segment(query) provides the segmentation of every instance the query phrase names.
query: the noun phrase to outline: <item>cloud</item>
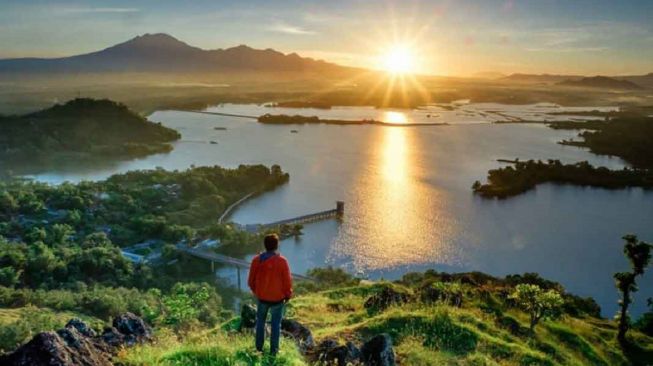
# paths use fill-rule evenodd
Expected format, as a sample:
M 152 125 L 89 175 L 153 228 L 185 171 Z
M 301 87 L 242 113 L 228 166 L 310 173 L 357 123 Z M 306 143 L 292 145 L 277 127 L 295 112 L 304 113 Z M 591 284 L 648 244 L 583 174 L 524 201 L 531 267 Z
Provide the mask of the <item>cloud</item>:
M 59 9 L 59 12 L 65 14 L 72 14 L 93 13 L 131 13 L 140 12 L 140 9 L 136 8 L 118 7 L 91 7 L 87 8 L 65 8 Z
M 316 32 L 300 27 L 287 24 L 283 23 L 279 23 L 269 28 L 269 30 L 280 33 L 295 35 L 312 35 L 316 34 Z

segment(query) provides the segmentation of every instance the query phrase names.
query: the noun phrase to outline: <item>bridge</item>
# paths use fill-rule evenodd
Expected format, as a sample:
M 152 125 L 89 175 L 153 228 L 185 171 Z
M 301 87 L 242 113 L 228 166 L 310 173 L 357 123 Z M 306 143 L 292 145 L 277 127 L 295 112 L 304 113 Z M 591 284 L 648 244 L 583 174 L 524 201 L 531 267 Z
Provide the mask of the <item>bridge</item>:
M 176 249 L 181 252 L 194 257 L 210 261 L 212 274 L 215 270 L 215 263 L 219 263 L 234 266 L 237 270 L 237 275 L 238 289 L 242 289 L 241 282 L 241 274 L 240 269 L 243 268 L 249 269 L 250 263 L 244 260 L 224 255 L 209 251 L 187 246 L 181 243 L 176 245 Z M 314 279 L 308 276 L 292 273 L 292 277 L 297 280 L 306 280 L 313 281 Z
M 211 271 L 215 272 L 215 263 L 223 264 L 235 267 L 237 271 L 237 275 L 238 289 L 241 289 L 241 269 L 245 268 L 249 269 L 250 263 L 244 260 L 216 253 L 211 250 L 207 250 L 201 245 L 193 247 L 189 246 L 182 242 L 175 245 L 178 251 L 197 258 L 206 260 L 211 263 Z M 341 217 L 344 213 L 344 201 L 337 201 L 336 208 L 296 217 L 265 224 L 255 224 L 243 225 L 237 224 L 240 228 L 250 232 L 256 232 L 263 229 L 277 227 L 283 225 L 292 225 L 303 224 L 331 218 L 336 217 Z M 250 193 L 228 207 L 218 220 L 221 224 L 232 210 L 241 203 L 251 197 L 255 193 Z M 292 273 L 292 277 L 298 280 L 315 280 L 308 276 Z
M 324 220 L 336 217 L 341 217 L 344 213 L 344 201 L 337 201 L 336 209 L 327 210 L 314 213 L 277 221 L 265 224 L 253 224 L 239 225 L 245 230 L 249 232 L 254 232 L 284 225 L 301 225 L 317 221 Z

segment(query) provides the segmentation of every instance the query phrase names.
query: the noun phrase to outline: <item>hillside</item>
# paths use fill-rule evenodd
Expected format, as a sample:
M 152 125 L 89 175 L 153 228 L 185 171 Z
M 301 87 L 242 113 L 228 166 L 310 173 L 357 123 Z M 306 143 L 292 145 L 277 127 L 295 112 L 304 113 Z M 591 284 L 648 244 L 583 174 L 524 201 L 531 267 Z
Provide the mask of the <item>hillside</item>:
M 50 108 L 26 115 L 0 117 L 0 159 L 5 160 L 15 159 L 26 160 L 58 153 L 103 156 L 130 157 L 170 151 L 172 147 L 169 143 L 180 138 L 179 133 L 173 130 L 151 122 L 131 111 L 125 106 L 108 100 L 76 99 L 61 105 L 56 105 Z
M 584 299 L 565 293 L 558 284 L 544 280 L 535 275 L 513 276 L 499 279 L 478 273 L 451 275 L 429 271 L 423 274 L 409 274 L 396 283 L 378 282 L 373 283 L 339 279 L 328 284 L 319 283 L 321 290 L 314 292 L 304 288 L 304 293 L 291 301 L 287 316 L 312 330 L 313 348 L 305 344 L 303 358 L 289 339 L 282 343 L 282 351 L 275 365 L 311 365 L 331 359 L 354 360 L 361 344 L 379 334 L 388 334 L 391 338 L 397 364 L 404 365 L 618 365 L 643 364 L 653 356 L 653 339 L 635 331 L 631 332 L 631 346 L 624 352 L 615 339 L 616 327 L 614 322 L 598 317 L 596 304 L 590 299 Z M 125 353 L 120 361 L 127 365 L 229 365 L 233 364 L 264 365 L 268 361 L 254 352 L 250 331 L 236 332 L 242 319 L 236 318 L 211 331 L 193 335 L 181 342 L 164 335 L 156 345 L 139 347 Z M 508 296 L 519 283 L 531 283 L 542 287 L 562 291 L 564 300 L 563 316 L 556 320 L 542 321 L 531 334 L 528 325 L 528 317 Z
M 635 90 L 642 89 L 642 87 L 630 81 L 624 80 L 619 80 L 614 78 L 602 76 L 595 76 L 593 77 L 587 77 L 580 79 L 571 79 L 562 81 L 556 84 L 558 85 L 579 87 L 598 88 L 611 89 L 630 90 Z
M 207 72 L 233 71 L 298 72 L 318 72 L 346 70 L 347 68 L 322 61 L 301 57 L 295 53 L 285 54 L 271 49 L 259 50 L 243 45 L 226 49 L 206 50 L 191 46 L 167 34 L 146 34 L 96 52 L 60 58 L 24 58 L 0 60 L 0 74 L 33 74 L 40 75 L 64 73 L 168 73 L 191 74 Z
M 575 80 L 583 78 L 583 76 L 575 75 L 567 75 L 545 74 L 526 74 L 516 73 L 505 77 L 500 80 L 513 82 L 524 83 L 554 84 L 566 80 Z
M 649 73 L 645 75 L 635 75 L 623 76 L 613 77 L 616 79 L 629 81 L 638 85 L 649 88 L 653 88 L 653 73 Z

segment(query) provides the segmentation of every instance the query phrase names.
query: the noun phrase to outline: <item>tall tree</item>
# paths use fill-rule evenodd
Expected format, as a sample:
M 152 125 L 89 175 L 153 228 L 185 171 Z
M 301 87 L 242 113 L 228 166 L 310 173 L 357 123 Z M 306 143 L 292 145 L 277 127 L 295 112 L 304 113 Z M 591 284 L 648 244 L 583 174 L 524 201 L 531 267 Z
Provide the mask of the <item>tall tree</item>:
M 651 260 L 651 252 L 653 247 L 651 244 L 638 240 L 637 236 L 633 235 L 627 235 L 623 237 L 625 242 L 623 251 L 631 265 L 632 272 L 619 272 L 614 274 L 616 286 L 623 296 L 619 302 L 620 310 L 617 316 L 618 322 L 618 332 L 617 337 L 620 342 L 624 342 L 626 334 L 630 325 L 630 318 L 628 314 L 628 308 L 632 301 L 632 294 L 638 290 L 636 282 L 637 276 L 641 276 Z

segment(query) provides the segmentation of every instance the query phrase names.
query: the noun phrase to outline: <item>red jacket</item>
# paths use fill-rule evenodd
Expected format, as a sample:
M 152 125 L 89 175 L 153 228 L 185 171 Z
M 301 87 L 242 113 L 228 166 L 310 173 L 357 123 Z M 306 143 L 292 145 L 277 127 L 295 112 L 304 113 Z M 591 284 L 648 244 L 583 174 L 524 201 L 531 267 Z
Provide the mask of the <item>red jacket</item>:
M 268 253 L 262 253 L 253 258 L 249 272 L 248 283 L 249 287 L 259 300 L 271 302 L 279 302 L 292 296 L 292 280 L 288 263 L 284 257 L 276 253 L 266 259 L 262 259 L 261 256 L 268 256 Z

